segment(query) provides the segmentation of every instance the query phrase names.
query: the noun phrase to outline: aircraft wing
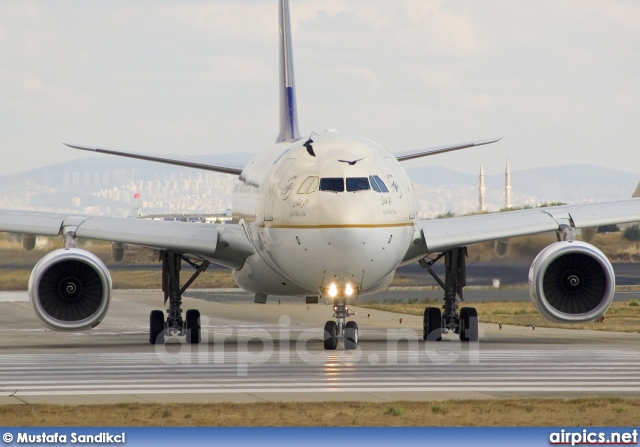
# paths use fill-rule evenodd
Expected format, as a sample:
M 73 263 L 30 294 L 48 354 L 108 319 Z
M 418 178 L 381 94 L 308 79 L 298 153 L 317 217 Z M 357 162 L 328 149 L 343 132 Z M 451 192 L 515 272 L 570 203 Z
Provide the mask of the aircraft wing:
M 582 229 L 607 225 L 640 221 L 640 199 L 629 199 L 621 201 L 537 208 L 517 211 L 418 221 L 415 229 L 420 232 L 421 240 L 409 249 L 405 261 L 416 259 L 429 253 L 440 252 L 459 247 L 481 242 L 503 239 L 531 234 L 560 230 L 561 225 L 567 225 L 571 228 Z
M 76 149 L 111 155 L 119 156 L 143 160 L 199 169 L 235 175 L 240 175 L 245 166 L 234 163 L 210 162 L 206 162 L 176 157 L 163 157 L 134 152 L 127 152 L 103 148 L 63 143 L 67 146 Z
M 416 158 L 434 155 L 447 152 L 493 143 L 501 140 L 502 136 L 498 138 L 494 138 L 447 145 L 434 147 L 426 149 L 421 149 L 403 152 L 394 154 L 397 160 L 400 161 L 410 160 Z
M 237 224 L 208 224 L 180 222 L 154 221 L 150 220 L 93 216 L 78 216 L 63 214 L 52 214 L 21 211 L 4 211 L 0 212 L 0 231 L 32 235 L 57 236 L 72 230 L 78 238 L 83 238 L 140 245 L 157 249 L 162 249 L 205 258 L 217 264 L 234 269 L 241 268 L 246 258 L 255 252 L 253 246 L 248 239 L 242 226 Z

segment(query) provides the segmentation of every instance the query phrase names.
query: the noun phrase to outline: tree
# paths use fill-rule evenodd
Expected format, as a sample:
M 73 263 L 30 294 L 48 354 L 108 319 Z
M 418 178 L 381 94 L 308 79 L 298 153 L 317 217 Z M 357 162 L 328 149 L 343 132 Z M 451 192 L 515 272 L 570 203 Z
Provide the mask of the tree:
M 623 237 L 628 240 L 635 241 L 640 241 L 640 226 L 637 224 L 635 224 L 631 226 L 626 228 L 623 233 Z

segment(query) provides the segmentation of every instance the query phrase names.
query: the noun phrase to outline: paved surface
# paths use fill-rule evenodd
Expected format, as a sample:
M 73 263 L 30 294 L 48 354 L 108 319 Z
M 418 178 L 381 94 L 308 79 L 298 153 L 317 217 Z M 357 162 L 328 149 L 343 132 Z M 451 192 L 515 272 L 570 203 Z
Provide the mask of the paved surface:
M 364 400 L 371 401 L 489 398 L 532 396 L 570 397 L 594 395 L 640 396 L 640 335 L 552 329 L 481 326 L 481 341 L 476 344 L 461 344 L 453 334 L 442 342 L 426 344 L 420 340 L 421 318 L 362 309 L 355 318 L 361 329 L 360 349 L 353 351 L 324 352 L 321 339 L 323 323 L 330 317 L 330 309 L 322 304 L 311 305 L 273 301 L 263 306 L 241 301 L 186 298 L 183 308 L 199 308 L 206 318 L 203 322 L 203 343 L 193 348 L 175 341 L 155 348 L 147 343 L 148 312 L 163 301 L 159 292 L 119 292 L 115 294 L 109 314 L 98 328 L 83 333 L 61 333 L 44 330 L 34 315 L 24 293 L 0 293 L 0 404 L 41 403 L 88 403 L 134 401 L 216 402 Z

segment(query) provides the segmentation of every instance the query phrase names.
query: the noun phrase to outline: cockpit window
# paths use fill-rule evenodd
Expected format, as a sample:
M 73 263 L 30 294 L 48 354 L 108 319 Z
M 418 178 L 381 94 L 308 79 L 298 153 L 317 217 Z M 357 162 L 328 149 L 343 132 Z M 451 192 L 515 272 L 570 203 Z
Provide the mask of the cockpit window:
M 369 190 L 370 188 L 368 179 L 365 177 L 357 177 L 353 178 L 347 178 L 346 181 L 347 192 L 353 192 L 365 190 Z
M 320 191 L 340 192 L 344 192 L 344 178 L 321 178 L 320 181 Z
M 369 176 L 369 178 L 371 185 L 372 189 L 377 192 L 381 192 L 381 190 L 373 176 Z
M 369 177 L 370 181 L 371 181 L 372 187 L 376 192 L 388 193 L 389 192 L 386 186 L 380 177 L 376 175 Z
M 307 191 L 307 195 L 316 191 L 318 187 L 319 179 L 317 176 L 314 176 L 311 185 Z
M 299 188 L 297 192 L 299 194 L 309 194 L 314 192 L 317 190 L 318 182 L 318 177 L 314 176 L 308 176 L 303 182 Z

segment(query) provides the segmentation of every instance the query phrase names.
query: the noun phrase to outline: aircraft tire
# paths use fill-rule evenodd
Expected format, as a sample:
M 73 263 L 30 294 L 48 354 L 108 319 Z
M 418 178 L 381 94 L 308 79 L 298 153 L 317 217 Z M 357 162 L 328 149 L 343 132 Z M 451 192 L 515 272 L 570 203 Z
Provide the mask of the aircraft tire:
M 337 323 L 334 321 L 327 321 L 324 328 L 324 346 L 325 350 L 334 350 L 337 348 L 338 342 L 337 334 L 338 330 Z
M 465 307 L 460 310 L 460 328 L 459 333 L 461 341 L 469 341 L 473 342 L 478 341 L 479 336 L 478 325 L 478 320 L 477 309 L 469 307 Z
M 441 341 L 442 329 L 442 323 L 441 312 L 439 308 L 433 307 L 427 307 L 424 312 L 423 319 L 423 340 L 428 341 Z
M 150 329 L 149 342 L 152 344 L 164 344 L 165 340 L 165 322 L 164 315 L 163 311 L 157 310 L 153 310 L 150 314 Z
M 353 321 L 348 321 L 345 326 L 345 336 L 344 341 L 345 349 L 350 350 L 357 349 L 359 336 L 358 331 L 358 327 L 357 323 Z
M 200 343 L 201 339 L 200 312 L 195 309 L 189 309 L 186 313 L 186 339 L 187 343 L 192 344 L 196 344 Z

